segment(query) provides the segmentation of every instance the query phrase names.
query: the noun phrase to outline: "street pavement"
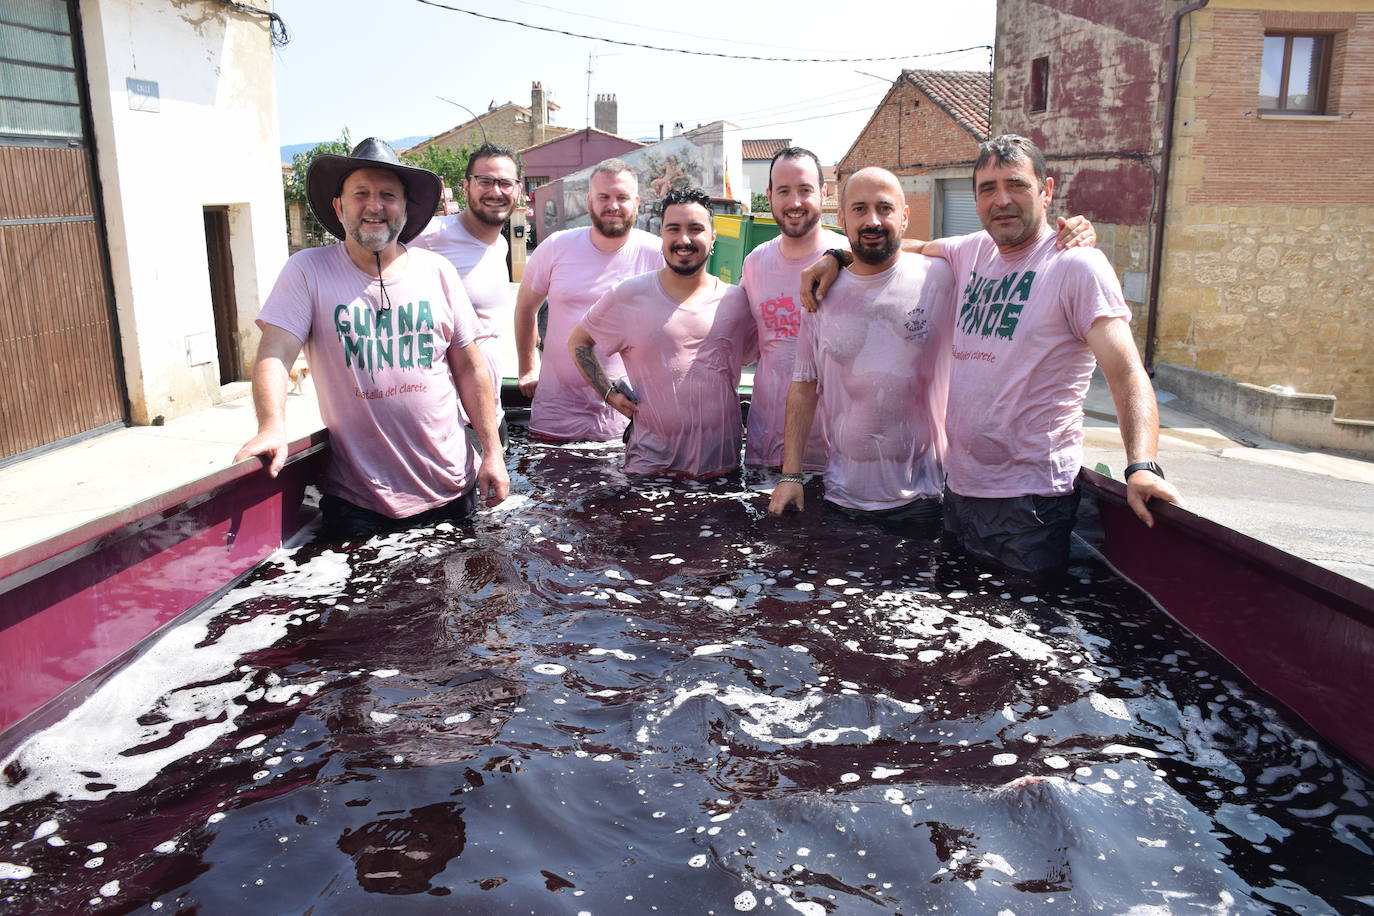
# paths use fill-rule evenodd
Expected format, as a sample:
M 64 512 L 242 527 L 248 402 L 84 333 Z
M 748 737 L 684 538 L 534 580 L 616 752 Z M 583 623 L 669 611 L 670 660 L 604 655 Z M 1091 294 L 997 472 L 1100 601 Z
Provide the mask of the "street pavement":
M 1169 481 L 1180 490 L 1188 510 L 1374 588 L 1374 461 L 1296 447 L 1267 439 L 1205 411 L 1186 406 L 1165 392 L 1159 392 L 1161 420 L 1159 459 Z M 1086 406 L 1084 465 L 1091 468 L 1103 461 L 1118 480 L 1125 463 L 1109 390 L 1100 373 L 1094 377 Z

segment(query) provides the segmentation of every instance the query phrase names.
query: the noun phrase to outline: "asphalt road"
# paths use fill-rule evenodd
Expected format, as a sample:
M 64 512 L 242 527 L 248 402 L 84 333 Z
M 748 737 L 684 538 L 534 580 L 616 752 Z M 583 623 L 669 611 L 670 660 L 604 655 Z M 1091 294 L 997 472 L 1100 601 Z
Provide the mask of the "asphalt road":
M 1374 588 L 1374 462 L 1333 453 L 1307 450 L 1268 440 L 1216 417 L 1181 408 L 1176 400 L 1161 405 L 1160 461 L 1170 481 L 1180 489 L 1189 510 Z M 1089 395 L 1085 425 L 1085 466 L 1105 462 L 1118 478 L 1125 463 L 1115 423 L 1114 410 L 1105 382 L 1097 375 Z

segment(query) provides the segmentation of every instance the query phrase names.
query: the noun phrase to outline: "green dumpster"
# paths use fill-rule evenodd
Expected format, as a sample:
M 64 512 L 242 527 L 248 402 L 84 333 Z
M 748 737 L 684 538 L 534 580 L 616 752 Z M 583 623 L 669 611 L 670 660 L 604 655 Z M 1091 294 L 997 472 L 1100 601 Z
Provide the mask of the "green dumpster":
M 770 217 L 751 215 L 728 215 L 718 214 L 713 217 L 716 239 L 714 251 L 708 265 L 708 271 L 726 282 L 739 284 L 743 258 L 757 246 L 777 236 L 780 231 L 775 221 Z

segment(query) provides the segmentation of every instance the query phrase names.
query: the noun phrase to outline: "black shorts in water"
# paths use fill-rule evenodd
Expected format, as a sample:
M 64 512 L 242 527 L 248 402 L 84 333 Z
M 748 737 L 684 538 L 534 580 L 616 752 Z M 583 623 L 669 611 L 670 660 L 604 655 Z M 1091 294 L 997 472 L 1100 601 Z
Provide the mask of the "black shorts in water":
M 396 519 L 378 513 L 331 494 L 323 494 L 320 503 L 322 522 L 319 537 L 324 540 L 336 541 L 365 539 L 374 535 L 443 521 L 460 522 L 471 517 L 476 510 L 476 486 L 474 482 L 462 495 L 447 503 L 408 517 Z
M 1071 493 L 1060 496 L 1025 495 L 1005 498 L 986 498 L 962 496 L 946 488 L 944 492 L 944 529 L 966 552 L 981 560 L 993 562 L 1013 571 L 1034 575 L 1043 575 L 1060 571 L 1068 563 L 1070 538 L 1080 499 L 1079 489 L 1076 485 Z
M 872 522 L 889 531 L 920 537 L 932 537 L 938 536 L 941 518 L 941 500 L 937 498 L 921 498 L 904 505 L 881 510 L 865 510 L 848 507 L 826 500 L 826 507 L 854 520 Z

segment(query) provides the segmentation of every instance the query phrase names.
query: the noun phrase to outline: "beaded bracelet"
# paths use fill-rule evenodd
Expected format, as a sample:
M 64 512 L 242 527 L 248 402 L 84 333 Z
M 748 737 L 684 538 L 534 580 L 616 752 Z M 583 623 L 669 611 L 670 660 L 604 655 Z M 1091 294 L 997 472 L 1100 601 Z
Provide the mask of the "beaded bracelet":
M 804 475 L 800 473 L 785 473 L 780 475 L 779 482 L 787 482 L 800 484 L 804 483 Z

